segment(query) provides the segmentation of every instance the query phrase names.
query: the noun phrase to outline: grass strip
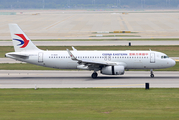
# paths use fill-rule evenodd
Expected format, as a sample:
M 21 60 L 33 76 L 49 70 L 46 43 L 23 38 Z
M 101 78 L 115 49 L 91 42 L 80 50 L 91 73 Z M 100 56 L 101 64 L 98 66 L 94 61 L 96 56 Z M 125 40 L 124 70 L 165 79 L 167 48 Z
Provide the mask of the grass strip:
M 10 63 L 6 63 L 4 64 L 0 64 L 0 70 L 60 70 L 58 69 L 57 69 L 45 67 L 40 66 L 32 64 L 26 63 L 14 63 L 10 64 L 12 63 L 8 64 Z
M 178 52 L 179 54 L 179 45 L 171 45 L 167 46 L 76 46 L 74 47 L 78 50 L 148 50 L 150 49 L 154 51 L 158 51 L 162 52 L 166 54 L 170 57 L 177 57 L 179 56 Z M 38 46 L 40 49 L 45 50 L 63 50 L 70 49 L 70 50 L 72 49 L 71 46 Z M 14 52 L 14 50 L 13 46 L 0 46 L 0 56 L 1 58 L 5 56 L 6 53 L 10 52 Z
M 65 70 L 63 69 L 57 69 L 44 67 L 31 64 L 27 63 L 11 63 L 13 64 L 3 63 L 5 64 L 0 64 L 0 70 Z M 176 62 L 176 65 L 170 68 L 164 69 L 157 69 L 154 71 L 179 71 L 179 62 Z M 151 71 L 147 69 L 145 70 L 140 70 L 142 69 L 138 70 L 134 69 L 129 69 L 129 71 Z M 69 70 L 68 68 L 67 70 Z M 76 68 L 75 70 L 77 70 Z
M 47 120 L 51 119 L 56 120 L 102 120 L 117 120 L 121 119 L 128 120 L 152 120 L 175 120 L 179 118 L 179 113 L 178 115 L 179 108 L 179 104 L 178 100 L 179 96 L 179 89 L 152 89 L 148 90 L 131 88 L 132 89 L 115 88 L 111 89 L 107 88 L 98 88 L 78 89 L 72 88 L 74 89 L 36 89 L 38 90 L 30 89 L 0 89 L 0 115 L 2 120 L 28 120 L 35 119 L 42 120 L 40 119 Z

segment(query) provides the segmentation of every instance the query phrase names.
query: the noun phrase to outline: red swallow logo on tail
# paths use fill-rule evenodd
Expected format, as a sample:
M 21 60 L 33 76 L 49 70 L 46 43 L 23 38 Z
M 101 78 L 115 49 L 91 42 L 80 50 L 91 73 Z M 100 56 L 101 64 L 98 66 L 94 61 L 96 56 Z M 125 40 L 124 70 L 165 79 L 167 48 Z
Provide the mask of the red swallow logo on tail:
M 20 37 L 21 39 L 22 37 L 22 40 L 18 39 L 14 39 L 12 40 L 16 40 L 20 42 L 21 43 L 16 46 L 18 46 L 23 45 L 19 48 L 24 48 L 28 45 L 29 41 L 30 40 L 27 40 L 23 34 L 14 34 Z

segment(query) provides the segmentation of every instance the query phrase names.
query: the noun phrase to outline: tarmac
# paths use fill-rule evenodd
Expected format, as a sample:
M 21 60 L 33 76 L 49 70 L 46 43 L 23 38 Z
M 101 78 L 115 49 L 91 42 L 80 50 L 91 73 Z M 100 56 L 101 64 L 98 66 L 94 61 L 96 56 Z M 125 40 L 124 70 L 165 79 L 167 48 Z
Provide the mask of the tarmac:
M 153 38 L 158 37 L 179 38 L 179 12 L 174 12 L 164 11 L 160 12 L 156 11 L 131 12 L 127 14 L 122 14 L 122 11 L 84 11 L 54 10 L 12 10 L 11 12 L 16 12 L 16 15 L 0 15 L 0 39 L 2 40 L 7 39 L 11 39 L 8 26 L 9 23 L 17 23 L 27 35 L 34 39 L 46 39 L 57 38 L 55 39 L 62 38 L 73 38 L 89 37 L 99 35 L 108 36 L 105 38 L 109 38 L 108 34 L 109 35 L 114 35 L 113 39 L 119 38 L 132 37 L 138 37 L 136 36 Z M 116 34 L 111 33 L 105 34 L 107 33 L 99 33 L 105 31 L 109 32 L 120 31 L 131 31 L 131 33 L 114 33 Z M 120 35 L 116 38 L 115 35 Z M 98 33 L 93 32 L 100 32 Z M 93 37 L 96 38 L 98 37 Z
M 154 71 L 155 76 L 154 78 L 150 78 L 150 72 L 148 71 L 126 71 L 124 75 L 120 76 L 108 76 L 99 74 L 97 79 L 92 79 L 91 77 L 92 71 L 60 71 L 62 70 L 56 71 L 39 71 L 35 70 L 31 71 L 27 70 L 0 70 L 0 88 L 35 88 L 33 89 L 42 88 L 145 88 L 145 83 L 149 83 L 150 88 L 179 88 L 179 72 L 159 71 Z

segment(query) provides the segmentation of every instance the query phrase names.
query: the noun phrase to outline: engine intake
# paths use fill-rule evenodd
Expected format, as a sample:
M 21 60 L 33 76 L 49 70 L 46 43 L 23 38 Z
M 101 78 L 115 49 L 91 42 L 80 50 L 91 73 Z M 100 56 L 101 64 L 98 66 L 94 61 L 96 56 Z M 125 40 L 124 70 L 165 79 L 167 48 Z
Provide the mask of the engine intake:
M 107 67 L 103 67 L 101 71 L 102 74 L 109 75 L 123 75 L 125 71 L 125 70 L 124 66 L 105 66 Z

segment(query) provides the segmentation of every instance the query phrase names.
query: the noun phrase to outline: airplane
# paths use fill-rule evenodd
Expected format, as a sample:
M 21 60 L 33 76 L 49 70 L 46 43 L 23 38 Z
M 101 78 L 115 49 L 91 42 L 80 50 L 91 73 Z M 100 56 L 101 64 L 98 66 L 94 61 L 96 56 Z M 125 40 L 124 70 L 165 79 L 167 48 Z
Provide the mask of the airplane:
M 150 77 L 154 78 L 153 69 L 159 69 L 168 68 L 173 66 L 177 63 L 172 59 L 170 58 L 165 54 L 160 52 L 154 51 L 148 50 L 150 51 L 129 51 L 131 50 L 122 51 L 80 51 L 72 47 L 72 51 L 68 50 L 58 51 L 51 51 L 47 50 L 45 51 L 40 49 L 35 46 L 32 42 L 21 29 L 17 24 L 9 24 L 10 31 L 12 39 L 15 52 L 6 53 L 5 56 L 6 57 L 14 59 L 20 61 L 41 66 L 60 69 L 75 69 L 90 70 L 94 71 L 91 76 L 94 79 L 98 77 L 98 72 L 99 70 L 101 74 L 108 75 L 124 75 L 125 71 L 125 70 L 132 69 L 149 69 L 150 71 Z

